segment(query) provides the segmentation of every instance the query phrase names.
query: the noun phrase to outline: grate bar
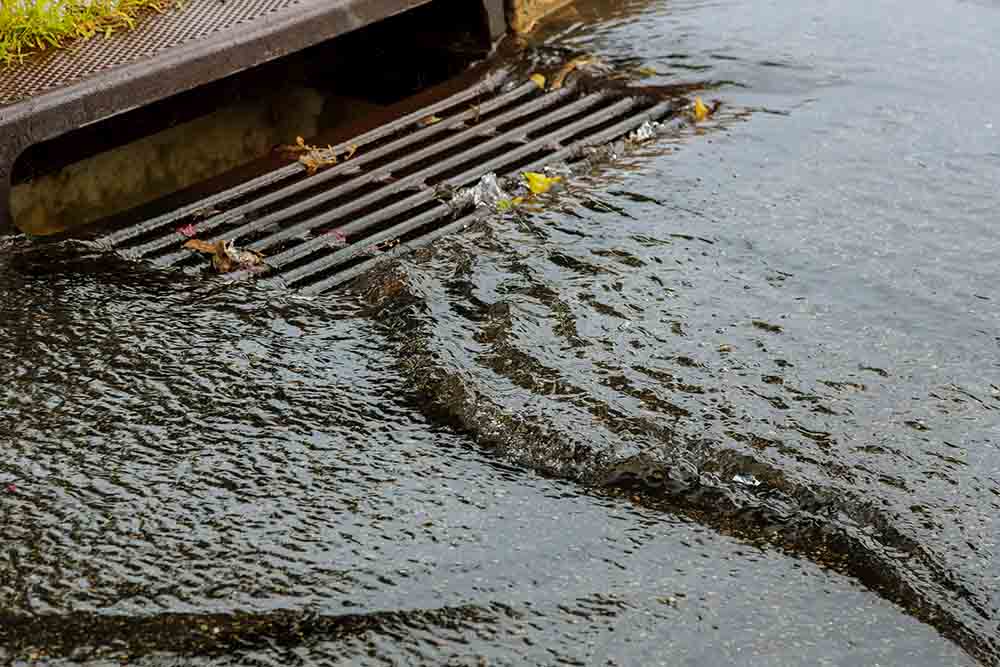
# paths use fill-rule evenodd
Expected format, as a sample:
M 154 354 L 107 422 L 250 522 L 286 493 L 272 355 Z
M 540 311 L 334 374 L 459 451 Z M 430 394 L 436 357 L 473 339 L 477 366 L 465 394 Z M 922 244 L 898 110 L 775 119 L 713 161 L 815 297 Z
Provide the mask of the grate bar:
M 482 134 L 485 129 L 499 126 L 525 115 L 554 105 L 574 92 L 568 89 L 560 94 L 546 95 L 502 114 L 481 125 L 475 126 L 407 156 L 405 160 L 376 169 L 348 182 L 324 191 L 292 205 L 251 221 L 211 238 L 210 242 L 226 239 L 238 239 L 300 214 L 305 213 L 323 204 L 343 196 L 364 185 L 375 183 L 408 164 L 433 157 L 437 153 L 455 148 Z M 607 96 L 603 93 L 597 93 L 581 99 L 555 112 L 463 151 L 445 160 L 391 183 L 392 187 L 396 191 L 412 187 L 422 187 L 427 178 L 472 159 L 477 152 L 498 148 L 511 141 L 512 137 L 543 127 L 553 119 L 557 120 L 595 105 Z M 296 237 L 329 221 L 329 213 L 289 226 L 249 246 L 252 250 L 262 250 L 279 241 Z M 377 202 L 389 193 L 384 189 L 380 188 L 339 208 L 339 217 Z M 155 260 L 161 265 L 170 265 L 188 256 L 187 251 L 178 251 Z
M 117 246 L 127 241 L 149 233 L 162 226 L 174 223 L 199 211 L 242 197 L 291 177 L 300 175 L 307 169 L 297 161 L 290 164 L 193 203 L 109 234 L 96 241 L 104 246 Z M 406 129 L 426 117 L 459 105 L 482 95 L 491 93 L 501 86 L 508 77 L 508 71 L 500 70 L 487 75 L 478 85 L 468 88 L 445 99 L 413 112 L 334 147 L 336 153 L 346 152 L 351 146 L 360 147 L 380 140 Z M 530 82 L 518 87 L 481 105 L 478 113 L 483 113 L 484 107 L 490 110 L 512 102 L 537 89 L 536 85 Z M 435 132 L 417 132 L 404 136 L 406 140 L 424 139 L 447 128 L 439 127 L 440 123 L 422 129 Z M 150 250 L 129 253 L 138 257 L 160 248 L 154 247 Z M 469 114 L 470 110 L 447 120 L 457 120 Z M 310 187 L 319 181 L 306 179 L 303 183 L 309 183 Z M 171 238 L 170 242 L 184 239 L 181 235 L 175 234 L 176 238 Z M 359 156 L 358 161 L 362 158 L 375 159 L 369 155 Z M 327 175 L 331 170 L 327 170 L 320 175 Z
M 200 256 L 179 245 L 186 238 L 169 225 L 198 210 L 229 201 L 232 208 L 192 224 L 204 241 L 234 240 L 248 250 L 267 253 L 265 284 L 283 285 L 314 295 L 353 279 L 383 260 L 426 245 L 490 214 L 493 210 L 444 201 L 450 193 L 475 184 L 487 172 L 506 177 L 523 170 L 536 170 L 553 161 L 575 162 L 585 157 L 585 148 L 620 138 L 646 121 L 662 120 L 677 108 L 678 101 L 649 89 L 584 84 L 542 93 L 533 81 L 498 91 L 506 76 L 503 72 L 463 91 L 340 144 L 336 151 L 359 145 L 367 148 L 360 155 L 302 179 L 305 167 L 296 162 L 210 197 L 108 235 L 103 240 L 116 243 L 135 239 L 125 252 L 134 257 L 145 257 L 162 266 L 195 264 Z M 434 113 L 444 118 L 431 124 L 417 122 Z M 249 271 L 236 271 L 229 278 L 250 277 Z
M 447 180 L 445 184 L 455 187 L 461 187 L 477 179 L 483 174 L 515 163 L 519 160 L 539 151 L 542 147 L 531 142 L 484 163 L 478 164 L 462 173 Z M 561 141 L 630 109 L 639 103 L 636 98 L 625 98 L 599 112 L 591 114 L 555 131 L 545 138 L 551 143 Z M 358 220 L 340 229 L 343 234 L 355 233 L 430 200 L 436 196 L 436 191 L 424 190 Z M 325 244 L 328 240 L 319 236 L 269 258 L 267 263 L 274 268 L 280 268 Z M 312 221 L 325 224 L 343 216 L 343 211 L 335 210 Z M 263 241 L 271 242 L 271 237 L 251 246 L 255 251 L 268 247 Z M 554 119 L 553 115 L 538 120 L 548 124 Z M 567 112 L 574 104 L 564 108 Z
M 444 160 L 392 183 L 395 192 L 405 188 L 423 187 L 427 179 L 474 159 L 476 154 L 509 145 L 511 136 L 525 134 L 544 127 L 554 121 L 573 116 L 594 106 L 605 99 L 605 93 L 596 93 L 576 101 L 556 111 L 490 140 L 467 149 Z M 263 251 L 280 242 L 300 237 L 316 228 L 377 203 L 392 193 L 379 189 L 335 209 L 282 229 L 248 246 L 250 250 Z M 265 227 L 289 216 L 287 208 L 227 232 L 225 238 L 238 238 L 245 234 Z M 407 207 L 425 202 L 436 196 L 435 191 L 428 187 L 414 195 L 405 199 L 407 206 L 402 206 L 397 202 L 372 215 L 384 218 L 403 211 Z M 295 214 L 316 207 L 314 203 L 303 209 L 295 205 Z M 331 199 L 329 191 L 314 198 Z M 531 152 L 538 151 L 538 147 L 530 147 Z M 452 144 L 450 138 L 441 144 Z M 187 253 L 178 253 L 181 259 Z M 221 240 L 221 236 L 211 240 Z M 340 196 L 344 191 L 337 191 Z
M 364 253 L 366 246 L 402 236 L 441 217 L 449 211 L 448 206 L 442 205 L 366 239 L 364 244 L 344 248 L 326 257 L 281 276 L 286 285 L 290 285 L 311 274 L 317 273 L 347 262 Z M 655 121 L 666 115 L 673 107 L 673 102 L 661 102 L 641 114 L 627 118 L 593 135 L 582 138 L 552 155 L 530 164 L 526 169 L 539 168 L 546 163 L 576 157 L 584 147 L 602 144 L 620 137 L 647 121 Z M 444 236 L 461 230 L 489 214 L 489 210 L 479 209 L 468 214 L 456 221 L 392 248 L 391 256 L 397 256 L 427 245 Z M 331 289 L 360 275 L 386 259 L 385 254 L 370 259 L 300 289 L 304 294 L 317 294 Z M 303 271 L 308 266 L 314 266 L 313 271 Z
M 480 209 L 471 212 L 451 223 L 393 248 L 389 257 L 383 256 L 374 257 L 358 264 L 344 271 L 299 289 L 300 293 L 311 295 L 322 293 L 351 280 L 368 271 L 393 256 L 398 256 L 427 245 L 445 236 L 459 232 L 488 215 L 488 211 Z
M 275 278 L 287 287 L 311 275 L 326 271 L 349 262 L 367 253 L 372 246 L 397 238 L 407 233 L 432 223 L 453 213 L 453 209 L 442 203 L 412 218 L 407 219 L 389 228 L 367 237 L 362 241 L 356 242 L 339 249 L 327 256 L 322 257 L 295 270 L 278 274 Z

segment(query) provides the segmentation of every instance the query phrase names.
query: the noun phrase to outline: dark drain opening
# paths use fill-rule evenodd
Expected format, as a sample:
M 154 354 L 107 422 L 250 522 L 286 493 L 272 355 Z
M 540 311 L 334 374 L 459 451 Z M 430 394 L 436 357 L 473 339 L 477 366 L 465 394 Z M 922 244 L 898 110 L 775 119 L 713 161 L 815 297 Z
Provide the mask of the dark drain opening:
M 271 153 L 276 145 L 294 143 L 296 136 L 311 137 L 334 133 L 346 125 L 360 124 L 384 112 L 385 108 L 425 88 L 445 81 L 488 53 L 490 42 L 483 5 L 459 0 L 437 0 L 292 55 L 34 145 L 24 150 L 13 166 L 10 206 L 14 221 L 21 230 L 40 236 L 55 233 L 127 211 L 209 181 Z M 275 158 L 270 169 L 282 164 Z

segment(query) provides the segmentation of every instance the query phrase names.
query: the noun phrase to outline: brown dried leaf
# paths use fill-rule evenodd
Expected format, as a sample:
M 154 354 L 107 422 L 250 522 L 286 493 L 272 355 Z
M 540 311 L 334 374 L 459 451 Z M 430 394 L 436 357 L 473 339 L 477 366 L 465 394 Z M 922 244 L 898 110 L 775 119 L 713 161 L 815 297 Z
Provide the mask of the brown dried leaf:
M 182 247 L 188 249 L 199 252 L 211 254 L 215 253 L 216 249 L 214 244 L 204 241 L 196 239 L 191 239 L 184 243 Z
M 576 69 L 584 65 L 596 62 L 596 58 L 589 56 L 580 56 L 565 64 L 552 78 L 550 86 L 551 91 L 562 87 L 567 76 Z
M 212 255 L 211 261 L 214 269 L 220 273 L 227 273 L 241 269 L 253 270 L 254 267 L 260 267 L 264 265 L 264 256 L 259 252 L 237 248 L 232 241 L 219 240 L 213 243 L 196 239 L 191 239 L 184 244 L 184 248 Z

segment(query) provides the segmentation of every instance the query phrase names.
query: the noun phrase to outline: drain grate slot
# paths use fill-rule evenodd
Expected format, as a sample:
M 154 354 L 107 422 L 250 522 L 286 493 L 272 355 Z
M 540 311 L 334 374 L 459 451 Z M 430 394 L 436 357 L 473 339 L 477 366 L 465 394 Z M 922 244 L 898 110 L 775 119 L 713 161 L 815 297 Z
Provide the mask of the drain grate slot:
M 270 274 L 264 279 L 312 293 L 319 293 L 352 279 L 386 257 L 417 248 L 471 224 L 484 214 L 474 210 L 457 216 L 451 207 L 439 200 L 442 191 L 469 186 L 486 173 L 509 174 L 524 168 L 537 169 L 547 162 L 573 160 L 584 147 L 618 139 L 647 120 L 660 120 L 671 114 L 675 104 L 622 88 L 570 87 L 544 93 L 532 82 L 511 86 L 499 73 L 474 86 L 333 147 L 338 153 L 354 150 L 353 157 L 312 175 L 297 161 L 201 200 L 107 234 L 97 241 L 129 258 L 149 260 L 160 266 L 188 266 L 204 263 L 204 258 L 182 248 L 188 236 L 178 231 L 182 225 L 205 241 L 232 240 L 242 247 L 264 253 Z M 391 251 L 374 250 L 391 244 Z

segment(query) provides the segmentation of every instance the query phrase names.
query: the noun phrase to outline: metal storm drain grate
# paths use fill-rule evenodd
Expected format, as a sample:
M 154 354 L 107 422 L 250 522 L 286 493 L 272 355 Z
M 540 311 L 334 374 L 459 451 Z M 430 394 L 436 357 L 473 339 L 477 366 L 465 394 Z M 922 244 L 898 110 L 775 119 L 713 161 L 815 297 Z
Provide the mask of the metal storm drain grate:
M 676 102 L 627 89 L 581 84 L 542 92 L 534 82 L 512 85 L 496 74 L 483 82 L 332 148 L 338 154 L 354 152 L 351 158 L 313 173 L 298 161 L 186 206 L 107 234 L 97 241 L 129 258 L 147 260 L 161 266 L 204 266 L 206 256 L 182 247 L 192 233 L 209 244 L 222 240 L 264 255 L 266 276 L 305 293 L 321 293 L 354 278 L 383 258 L 371 250 L 391 246 L 394 254 L 417 248 L 464 228 L 485 214 L 481 208 L 458 209 L 441 194 L 474 184 L 485 174 L 507 175 L 581 157 L 585 147 L 603 144 L 626 135 L 648 121 L 659 121 L 672 113 Z

